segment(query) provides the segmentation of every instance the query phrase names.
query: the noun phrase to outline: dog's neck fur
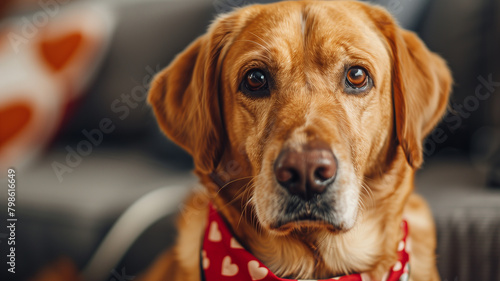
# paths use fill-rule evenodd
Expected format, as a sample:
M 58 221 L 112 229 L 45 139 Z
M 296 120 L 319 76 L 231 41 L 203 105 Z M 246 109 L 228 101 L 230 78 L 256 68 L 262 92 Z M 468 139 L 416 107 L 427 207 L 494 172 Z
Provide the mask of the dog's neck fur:
M 376 178 L 372 178 L 366 183 L 376 197 L 364 202 L 388 200 L 395 204 L 379 204 L 383 206 L 393 206 L 384 210 L 372 204 L 367 204 L 358 214 L 357 222 L 353 228 L 348 231 L 339 233 L 332 233 L 327 230 L 296 231 L 284 236 L 275 235 L 264 229 L 258 224 L 252 206 L 247 203 L 248 198 L 238 193 L 248 181 L 236 182 L 223 187 L 234 192 L 220 192 L 213 190 L 212 199 L 230 225 L 235 235 L 245 247 L 265 264 L 276 275 L 284 278 L 315 279 L 327 278 L 344 274 L 367 272 L 373 277 L 380 280 L 397 259 L 396 251 L 397 243 L 401 237 L 400 226 L 404 205 L 413 188 L 414 172 L 406 163 L 406 159 L 398 152 L 387 171 Z M 214 178 L 209 176 L 201 176 L 204 186 L 214 186 Z

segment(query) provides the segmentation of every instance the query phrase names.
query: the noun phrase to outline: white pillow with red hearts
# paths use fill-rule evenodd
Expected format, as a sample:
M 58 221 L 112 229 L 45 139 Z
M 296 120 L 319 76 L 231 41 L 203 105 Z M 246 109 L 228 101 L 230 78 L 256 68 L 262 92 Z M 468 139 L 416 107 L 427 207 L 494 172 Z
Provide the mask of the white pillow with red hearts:
M 62 6 L 55 2 L 52 6 L 42 8 L 34 13 L 4 20 L 0 29 L 0 170 L 5 170 L 10 167 L 23 167 L 32 162 L 52 141 L 65 119 L 69 117 L 90 83 L 107 51 L 116 21 L 112 10 L 104 4 L 96 3 L 81 3 Z

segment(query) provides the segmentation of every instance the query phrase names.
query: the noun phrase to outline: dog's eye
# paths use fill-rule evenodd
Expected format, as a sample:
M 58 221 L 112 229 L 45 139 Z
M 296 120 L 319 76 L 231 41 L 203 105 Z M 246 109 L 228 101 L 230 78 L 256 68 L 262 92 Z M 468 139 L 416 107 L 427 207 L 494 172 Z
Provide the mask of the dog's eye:
M 265 72 L 259 69 L 252 69 L 246 73 L 244 78 L 241 84 L 241 91 L 247 95 L 259 97 L 260 96 L 265 96 L 269 94 L 269 90 L 268 83 Z
M 368 75 L 366 71 L 363 68 L 359 67 L 351 67 L 347 72 L 346 82 L 347 82 L 349 86 L 359 89 L 362 88 L 367 85 L 368 79 Z
M 264 74 L 264 73 L 259 70 L 252 70 L 247 74 L 246 79 L 247 85 L 249 90 L 254 91 L 256 91 L 266 86 L 267 82 L 266 78 Z
M 367 70 L 359 66 L 355 66 L 348 69 L 345 75 L 345 87 L 344 89 L 346 93 L 353 94 L 357 94 L 361 93 L 366 92 L 372 88 L 373 82 Z

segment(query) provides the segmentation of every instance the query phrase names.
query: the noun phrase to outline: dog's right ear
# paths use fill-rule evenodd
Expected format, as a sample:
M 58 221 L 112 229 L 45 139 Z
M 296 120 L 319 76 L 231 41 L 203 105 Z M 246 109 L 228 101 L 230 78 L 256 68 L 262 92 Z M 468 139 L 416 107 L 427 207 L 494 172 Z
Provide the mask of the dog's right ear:
M 395 120 L 395 129 L 399 143 L 407 159 L 408 164 L 415 169 L 420 167 L 423 161 L 423 143 L 425 138 L 437 124 L 444 114 L 448 103 L 452 82 L 451 73 L 444 60 L 436 54 L 432 53 L 420 39 L 413 33 L 400 28 L 388 12 L 380 8 L 373 8 L 367 12 L 373 17 L 381 33 L 385 37 L 392 60 L 393 103 Z
M 193 156 L 196 169 L 201 172 L 208 174 L 215 170 L 223 151 L 223 124 L 218 98 L 218 82 L 223 57 L 232 41 L 234 26 L 234 16 L 225 16 L 217 20 L 211 27 L 207 33 L 196 40 L 184 51 L 176 57 L 172 63 L 158 74 L 154 78 L 149 92 L 148 101 L 152 106 L 160 127 L 167 136 Z

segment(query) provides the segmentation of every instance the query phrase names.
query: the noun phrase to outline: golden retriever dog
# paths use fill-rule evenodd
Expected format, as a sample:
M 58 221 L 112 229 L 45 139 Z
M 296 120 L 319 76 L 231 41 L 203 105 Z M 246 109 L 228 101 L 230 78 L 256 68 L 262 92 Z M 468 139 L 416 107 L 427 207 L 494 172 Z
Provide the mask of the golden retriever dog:
M 407 222 L 411 272 L 408 277 L 414 281 L 439 280 L 435 257 L 435 229 L 431 213 L 424 200 L 413 192 L 415 172 L 423 163 L 423 140 L 437 124 L 446 110 L 452 79 L 446 64 L 439 56 L 429 51 L 416 35 L 399 27 L 390 14 L 383 8 L 359 2 L 345 1 L 294 1 L 244 7 L 217 18 L 206 34 L 197 39 L 154 79 L 148 98 L 160 126 L 167 136 L 192 155 L 203 188 L 195 191 L 187 201 L 178 223 L 179 235 L 175 246 L 160 257 L 140 280 L 202 280 L 201 252 L 209 208 L 216 209 L 240 244 L 278 277 L 293 279 L 323 279 L 359 273 L 366 279 L 381 280 L 396 262 L 403 220 Z

